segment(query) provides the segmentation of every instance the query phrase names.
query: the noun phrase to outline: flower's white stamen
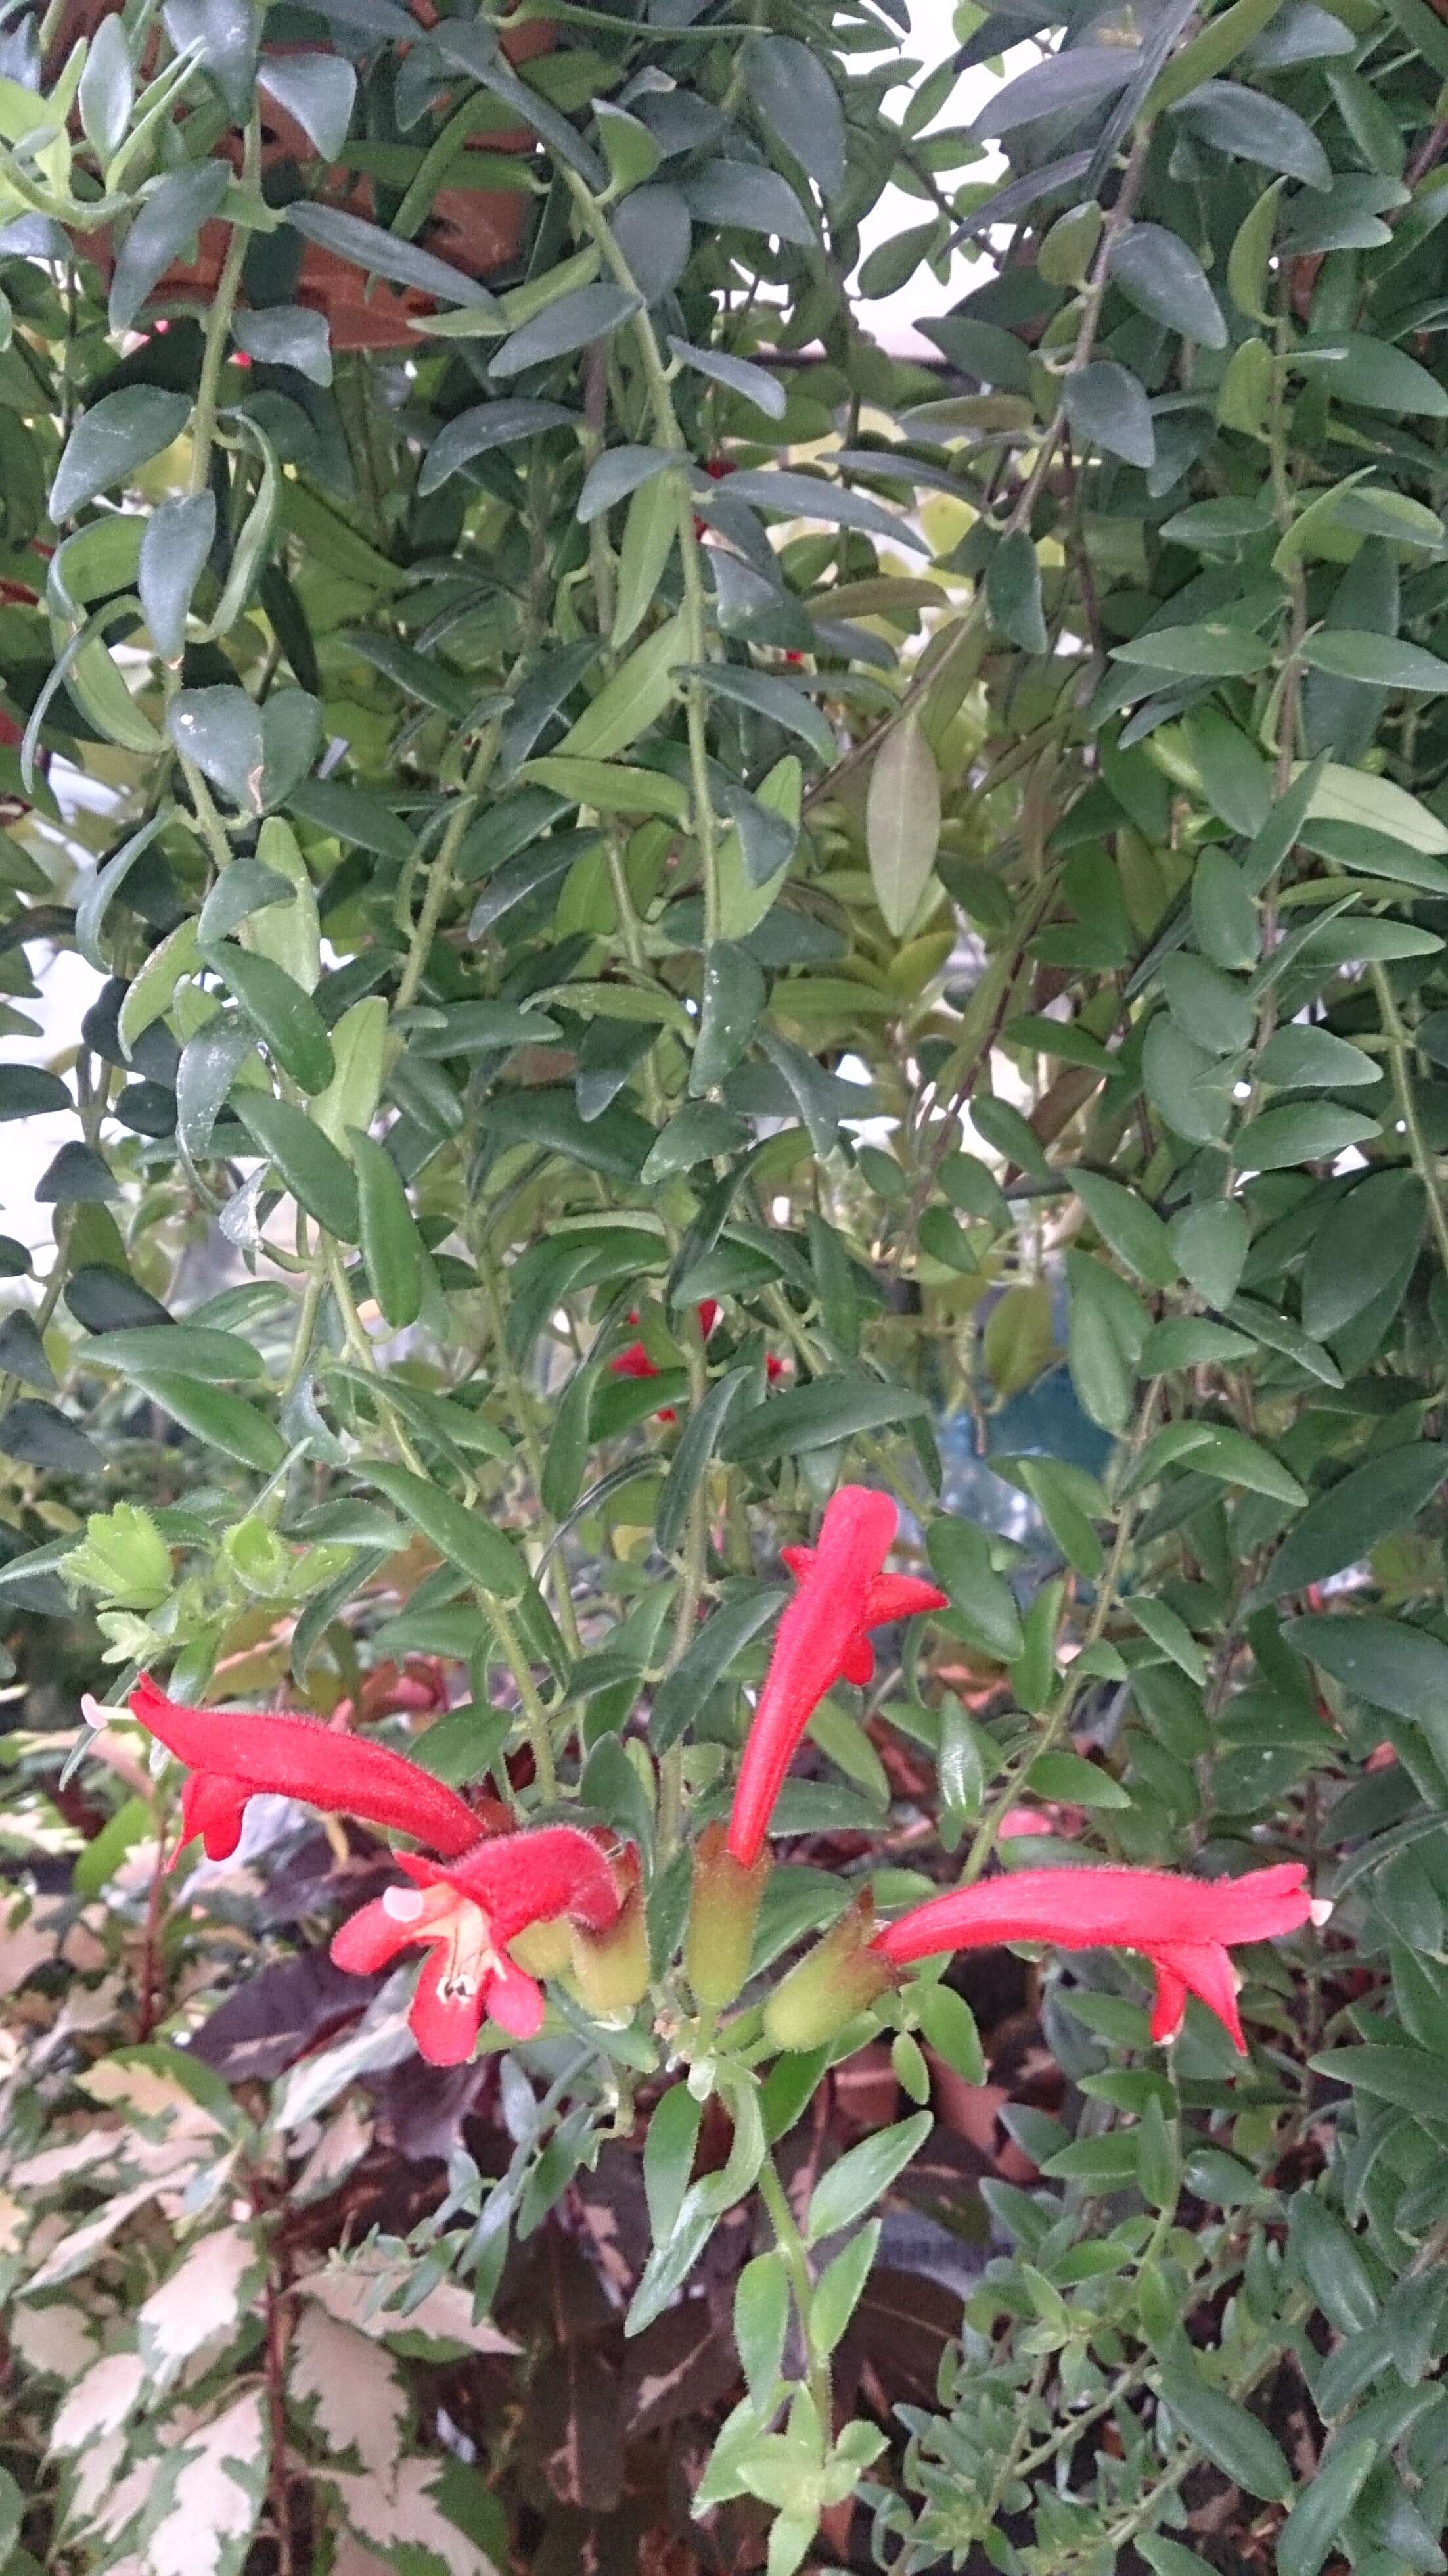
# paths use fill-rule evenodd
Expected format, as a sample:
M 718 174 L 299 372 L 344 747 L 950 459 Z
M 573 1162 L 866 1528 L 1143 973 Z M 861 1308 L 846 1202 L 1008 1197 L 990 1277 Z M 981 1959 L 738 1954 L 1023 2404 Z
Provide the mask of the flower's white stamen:
M 1320 1929 L 1329 1921 L 1334 1911 L 1334 1903 L 1329 1899 L 1313 1899 L 1310 1906 L 1310 1918 L 1314 1926 Z
M 424 1912 L 424 1897 L 422 1891 L 416 1888 L 399 1886 L 386 1889 L 381 1900 L 384 1912 L 397 1923 L 410 1923 L 416 1921 Z

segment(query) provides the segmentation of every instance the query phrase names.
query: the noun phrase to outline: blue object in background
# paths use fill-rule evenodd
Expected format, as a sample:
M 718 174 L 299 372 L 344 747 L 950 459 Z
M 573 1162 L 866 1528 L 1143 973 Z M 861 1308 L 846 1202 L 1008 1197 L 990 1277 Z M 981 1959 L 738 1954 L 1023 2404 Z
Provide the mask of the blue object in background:
M 1112 1437 L 1092 1423 L 1082 1410 L 1066 1366 L 1054 1368 L 985 1419 L 990 1452 L 1003 1456 L 1053 1456 L 1099 1476 L 1112 1452 Z M 940 1420 L 937 1434 L 944 1470 L 942 1501 L 945 1507 L 1041 1556 L 1058 1559 L 1059 1552 L 1034 1504 L 976 1453 L 977 1423 L 964 1409 Z

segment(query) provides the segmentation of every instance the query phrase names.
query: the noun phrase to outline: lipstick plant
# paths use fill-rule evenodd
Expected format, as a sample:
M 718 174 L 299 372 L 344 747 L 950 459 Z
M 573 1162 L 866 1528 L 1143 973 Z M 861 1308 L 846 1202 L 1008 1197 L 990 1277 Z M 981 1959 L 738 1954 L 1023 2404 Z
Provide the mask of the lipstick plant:
M 1448 1065 L 1448 471 L 1448 31 L 1426 0 L 958 9 L 934 60 L 899 0 L 305 0 L 22 0 L 0 13 L 0 1111 L 0 1607 L 0 2558 L 9 2576 L 934 2576 L 1440 2576 L 1448 2508 L 1448 1624 L 1443 1597 Z

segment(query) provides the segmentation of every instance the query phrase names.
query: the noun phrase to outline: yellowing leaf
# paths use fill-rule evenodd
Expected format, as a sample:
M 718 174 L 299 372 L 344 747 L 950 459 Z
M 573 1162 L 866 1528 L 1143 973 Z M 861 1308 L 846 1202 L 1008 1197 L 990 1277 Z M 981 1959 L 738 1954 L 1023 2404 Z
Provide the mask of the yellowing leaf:
M 917 913 L 933 868 L 941 821 L 941 790 L 933 753 L 916 717 L 907 716 L 888 733 L 872 766 L 866 805 L 866 835 L 872 884 L 887 927 L 896 939 L 903 938 Z
M 1426 855 L 1448 855 L 1448 828 L 1410 793 L 1386 779 L 1334 763 L 1326 764 L 1308 810 L 1315 819 L 1340 821 L 1382 833 Z

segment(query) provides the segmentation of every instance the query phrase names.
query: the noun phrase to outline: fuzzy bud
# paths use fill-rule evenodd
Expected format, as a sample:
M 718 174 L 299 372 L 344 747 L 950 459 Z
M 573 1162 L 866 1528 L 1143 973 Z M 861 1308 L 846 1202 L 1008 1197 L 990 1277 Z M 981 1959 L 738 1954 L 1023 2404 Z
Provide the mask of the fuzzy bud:
M 822 1941 L 787 1975 L 764 2009 L 764 2028 L 771 2043 L 780 2051 L 803 2052 L 825 2045 L 897 1982 L 890 1964 L 871 1945 L 875 1927 L 872 1897 L 867 1892 L 859 1897 Z
M 702 1834 L 695 1856 L 692 1896 L 685 1946 L 686 1972 L 696 2000 L 703 2007 L 717 2010 L 734 2001 L 748 1975 L 756 1923 L 770 1862 L 766 1852 L 746 1866 L 729 1852 L 725 1827 L 713 1823 Z
M 647 1920 L 636 1855 L 631 1854 L 615 1869 L 628 1891 L 614 1921 L 605 1930 L 593 1930 L 571 1921 L 571 1983 L 592 2018 L 608 2026 L 623 2027 L 650 1986 L 652 1972 Z

